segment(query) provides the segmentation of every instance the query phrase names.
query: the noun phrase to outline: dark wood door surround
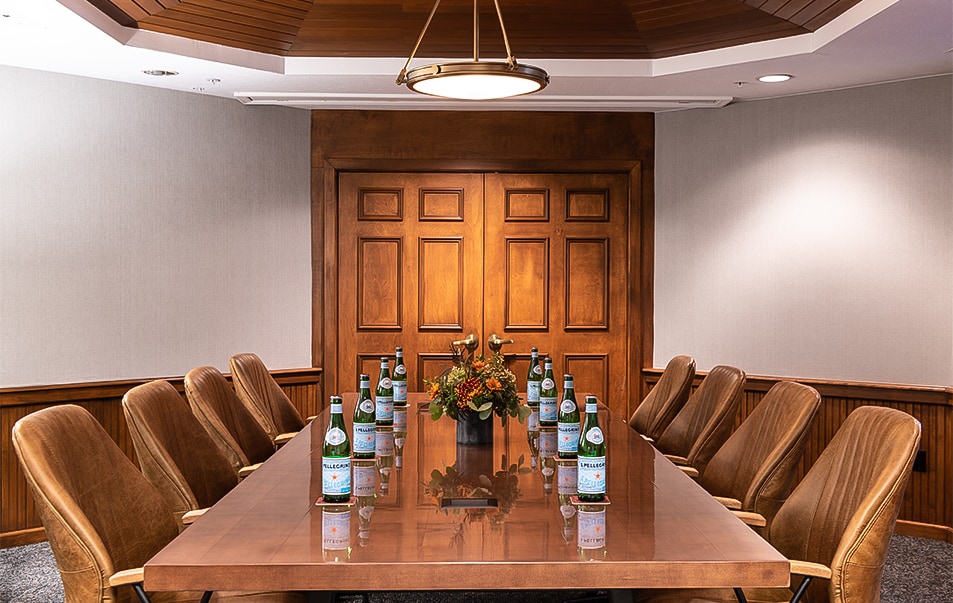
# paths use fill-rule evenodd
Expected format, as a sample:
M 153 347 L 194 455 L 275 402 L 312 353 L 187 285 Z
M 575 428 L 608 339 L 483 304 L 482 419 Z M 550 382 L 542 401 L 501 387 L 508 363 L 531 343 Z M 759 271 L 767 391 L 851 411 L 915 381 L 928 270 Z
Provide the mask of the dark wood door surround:
M 599 221 L 592 197 L 581 197 L 576 209 L 586 215 L 577 223 L 593 232 L 569 236 L 576 238 L 568 253 L 571 261 L 608 263 L 605 298 L 619 304 L 624 327 L 608 336 L 622 361 L 609 367 L 593 350 L 582 350 L 576 358 L 563 358 L 572 371 L 610 373 L 618 393 L 598 392 L 611 397 L 613 410 L 628 413 L 642 396 L 640 370 L 651 363 L 654 199 L 653 191 L 654 115 L 643 113 L 313 111 L 312 116 L 312 217 L 314 365 L 326 367 L 324 394 L 353 390 L 354 360 L 339 360 L 340 354 L 353 354 L 339 333 L 338 324 L 346 318 L 339 312 L 342 300 L 354 300 L 353 279 L 342 276 L 346 266 L 357 266 L 352 250 L 354 233 L 341 226 L 340 186 L 350 186 L 347 172 L 417 173 L 421 180 L 443 173 L 484 174 L 488 211 L 504 212 L 505 196 L 493 195 L 509 186 L 536 186 L 545 178 L 564 194 L 567 187 L 585 192 L 584 174 L 616 174 L 624 202 L 605 211 L 624 211 L 622 245 L 599 243 L 608 223 Z M 595 332 L 590 324 L 603 319 L 600 308 L 580 307 L 578 299 L 569 299 L 560 291 L 561 298 L 552 311 L 578 313 L 564 318 L 582 320 L 578 333 Z M 491 301 L 484 306 L 503 327 L 506 319 L 505 300 Z M 505 259 L 506 248 L 487 249 L 483 273 Z M 526 224 L 501 226 L 503 236 L 533 238 Z M 436 331 L 431 349 L 442 352 L 455 334 Z M 475 327 L 496 328 L 481 316 L 472 320 Z M 507 351 L 525 355 L 532 344 L 525 335 L 526 347 Z M 368 252 L 389 254 L 388 245 L 382 244 Z M 560 204 L 561 231 L 565 225 L 566 203 Z M 332 369 L 344 362 L 347 369 L 342 376 Z M 371 367 L 374 360 L 361 357 L 361 366 Z M 566 277 L 566 266 L 559 263 L 560 281 Z M 559 340 L 547 339 L 541 345 L 559 346 Z M 532 244 L 511 251 L 528 252 Z M 481 344 L 491 334 L 480 331 Z M 412 375 L 413 385 L 426 375 Z M 463 326 L 460 339 L 468 333 L 469 324 Z M 375 320 L 390 320 L 381 314 Z M 512 333 L 498 332 L 506 339 Z

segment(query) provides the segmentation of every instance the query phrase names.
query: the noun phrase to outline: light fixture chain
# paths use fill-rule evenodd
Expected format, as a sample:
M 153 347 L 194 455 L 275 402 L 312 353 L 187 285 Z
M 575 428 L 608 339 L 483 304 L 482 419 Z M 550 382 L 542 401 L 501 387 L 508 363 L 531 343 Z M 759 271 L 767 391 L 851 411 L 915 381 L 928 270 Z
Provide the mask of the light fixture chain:
M 494 0 L 494 3 L 501 28 L 502 33 L 507 56 L 507 63 L 511 68 L 515 68 L 516 62 L 515 57 L 513 57 L 503 19 L 498 0 Z
M 406 79 L 407 68 L 414 57 L 425 34 L 439 6 L 441 0 L 436 0 L 412 51 L 400 72 L 396 81 L 398 85 L 405 83 Z

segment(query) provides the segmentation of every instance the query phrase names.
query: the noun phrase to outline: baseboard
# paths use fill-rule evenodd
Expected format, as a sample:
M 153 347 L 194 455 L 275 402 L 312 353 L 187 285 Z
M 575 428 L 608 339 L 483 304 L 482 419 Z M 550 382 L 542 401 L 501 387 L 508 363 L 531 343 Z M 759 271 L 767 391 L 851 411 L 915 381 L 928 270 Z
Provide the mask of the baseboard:
M 953 544 L 953 528 L 945 526 L 932 524 L 928 524 L 904 520 L 898 520 L 896 525 L 895 532 L 897 534 L 938 540 Z
M 0 533 L 0 549 L 33 544 L 46 541 L 47 539 L 44 528 L 39 527 L 9 532 Z

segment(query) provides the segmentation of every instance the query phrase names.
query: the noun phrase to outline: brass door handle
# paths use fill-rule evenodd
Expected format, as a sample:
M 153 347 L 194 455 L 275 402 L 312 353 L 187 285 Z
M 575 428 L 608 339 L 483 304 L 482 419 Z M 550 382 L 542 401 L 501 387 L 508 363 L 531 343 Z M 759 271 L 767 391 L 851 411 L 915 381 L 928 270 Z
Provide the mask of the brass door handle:
M 463 340 L 452 341 L 452 346 L 463 346 L 471 352 L 475 351 L 479 345 L 478 337 L 475 334 L 471 333 Z
M 512 344 L 514 340 L 510 339 L 501 339 L 497 334 L 493 334 L 488 338 L 487 343 L 488 347 L 494 352 L 498 352 L 504 344 Z

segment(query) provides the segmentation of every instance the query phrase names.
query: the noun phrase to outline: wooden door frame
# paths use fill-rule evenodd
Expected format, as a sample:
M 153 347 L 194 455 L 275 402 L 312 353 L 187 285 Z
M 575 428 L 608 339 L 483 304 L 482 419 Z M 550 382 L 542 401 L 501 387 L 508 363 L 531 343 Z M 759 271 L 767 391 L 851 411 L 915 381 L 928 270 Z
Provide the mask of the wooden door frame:
M 376 172 L 628 173 L 628 229 L 627 269 L 629 277 L 626 303 L 629 333 L 626 340 L 628 411 L 630 415 L 645 394 L 642 368 L 651 368 L 654 335 L 654 116 L 650 114 L 459 112 L 453 116 L 456 126 L 448 126 L 446 115 L 432 115 L 431 112 L 365 112 L 366 111 L 312 112 L 312 357 L 314 366 L 323 367 L 339 352 L 335 310 L 338 303 L 338 206 L 337 174 L 343 171 L 375 171 Z M 491 135 L 473 124 L 505 129 L 508 126 L 521 130 L 529 125 L 542 133 L 501 153 L 499 158 L 487 158 L 493 145 Z M 445 127 L 458 127 L 464 131 L 462 136 L 446 135 L 442 142 L 435 133 L 439 128 L 428 129 L 422 125 L 442 121 Z M 324 392 L 326 397 L 347 388 L 339 384 L 334 371 L 324 371 Z M 567 146 L 563 138 L 556 143 L 552 136 L 571 134 L 571 138 L 579 144 Z

